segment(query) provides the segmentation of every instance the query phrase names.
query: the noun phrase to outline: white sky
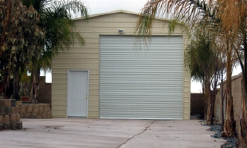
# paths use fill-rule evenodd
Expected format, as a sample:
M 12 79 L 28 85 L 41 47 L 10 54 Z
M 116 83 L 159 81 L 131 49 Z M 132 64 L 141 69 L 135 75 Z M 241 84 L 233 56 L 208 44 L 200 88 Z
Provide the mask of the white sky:
M 84 4 L 88 7 L 89 11 L 89 14 L 105 13 L 106 12 L 118 10 L 125 10 L 134 12 L 138 13 L 143 7 L 147 1 L 148 0 L 83 0 Z
M 89 10 L 89 15 L 101 13 L 118 10 L 125 10 L 137 13 L 139 13 L 144 6 L 148 0 L 83 0 L 84 4 L 86 5 Z M 201 85 L 199 82 L 192 82 L 191 85 L 191 92 L 202 92 Z M 46 82 L 51 83 L 52 78 L 51 73 L 50 71 L 46 72 Z M 240 73 L 241 71 L 240 67 L 239 66 L 233 69 L 233 75 L 236 75 Z M 44 72 L 42 72 L 41 75 L 44 75 Z

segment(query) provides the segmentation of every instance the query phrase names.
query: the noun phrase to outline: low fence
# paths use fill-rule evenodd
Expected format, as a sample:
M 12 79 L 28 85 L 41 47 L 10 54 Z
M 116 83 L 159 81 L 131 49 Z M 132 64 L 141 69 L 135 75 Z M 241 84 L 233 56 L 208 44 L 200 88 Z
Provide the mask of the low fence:
M 191 93 L 191 115 L 198 114 L 202 114 L 203 112 L 203 94 L 201 93 Z

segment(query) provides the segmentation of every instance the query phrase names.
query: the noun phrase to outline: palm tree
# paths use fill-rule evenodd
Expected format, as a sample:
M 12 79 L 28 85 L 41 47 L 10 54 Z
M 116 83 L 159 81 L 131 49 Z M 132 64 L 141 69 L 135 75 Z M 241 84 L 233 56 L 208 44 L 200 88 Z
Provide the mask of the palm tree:
M 219 49 L 217 47 L 213 41 L 210 37 L 210 32 L 202 28 L 198 28 L 195 32 L 191 40 L 191 44 L 189 45 L 185 51 L 185 62 L 186 66 L 190 69 L 191 75 L 193 80 L 199 80 L 204 85 L 202 86 L 204 90 L 205 88 L 204 101 L 204 118 L 206 119 L 207 123 L 212 125 L 213 123 L 213 119 L 214 107 L 217 89 L 218 81 L 220 77 L 220 69 L 224 69 L 220 55 L 222 55 L 222 51 Z M 212 90 L 212 92 L 210 88 L 214 88 Z
M 32 81 L 30 95 L 30 103 L 35 103 L 37 99 L 39 89 L 40 71 L 42 69 L 47 69 L 51 68 L 51 63 L 52 57 L 56 56 L 59 52 L 65 49 L 68 49 L 69 46 L 73 44 L 77 41 L 83 45 L 84 41 L 81 35 L 77 32 L 75 32 L 75 26 L 73 21 L 71 18 L 71 13 L 80 13 L 81 17 L 87 18 L 87 9 L 84 4 L 79 1 L 75 0 L 60 1 L 42 0 L 22 0 L 25 5 L 33 5 L 40 15 L 40 21 L 39 26 L 44 30 L 45 34 L 45 42 L 41 44 L 43 45 L 43 50 L 41 55 L 37 60 L 37 56 L 33 56 L 29 69 L 31 71 Z

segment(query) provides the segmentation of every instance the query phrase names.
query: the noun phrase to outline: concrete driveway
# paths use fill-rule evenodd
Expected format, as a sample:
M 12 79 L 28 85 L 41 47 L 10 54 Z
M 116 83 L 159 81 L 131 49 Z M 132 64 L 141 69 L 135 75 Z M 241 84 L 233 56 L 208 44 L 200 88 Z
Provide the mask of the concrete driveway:
M 52 119 L 22 119 L 23 123 L 24 129 L 20 131 L 0 131 L 0 148 L 42 148 L 46 147 L 51 148 L 105 148 L 219 148 L 225 141 L 221 139 L 214 139 L 209 136 L 215 133 L 207 130 L 209 127 L 205 126 L 201 126 L 198 120 L 171 121 L 137 120 L 112 120 L 94 119 L 72 118 L 56 118 Z

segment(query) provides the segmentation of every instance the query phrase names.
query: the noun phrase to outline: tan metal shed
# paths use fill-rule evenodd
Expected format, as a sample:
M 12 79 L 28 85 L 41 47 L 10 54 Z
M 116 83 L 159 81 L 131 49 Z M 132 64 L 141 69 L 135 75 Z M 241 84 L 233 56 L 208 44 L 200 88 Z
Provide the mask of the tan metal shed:
M 169 36 L 169 21 L 164 22 L 162 19 L 156 19 L 152 31 L 151 42 L 146 45 L 142 44 L 138 44 L 134 35 L 137 20 L 139 16 L 134 13 L 121 10 L 91 16 L 88 22 L 82 19 L 75 19 L 76 30 L 84 37 L 86 43 L 84 47 L 76 44 L 69 49 L 60 53 L 52 62 L 52 113 L 53 117 L 63 117 L 74 116 L 92 118 L 140 119 L 190 119 L 190 74 L 183 65 L 184 51 L 189 41 L 185 26 L 178 24 L 173 33 Z

